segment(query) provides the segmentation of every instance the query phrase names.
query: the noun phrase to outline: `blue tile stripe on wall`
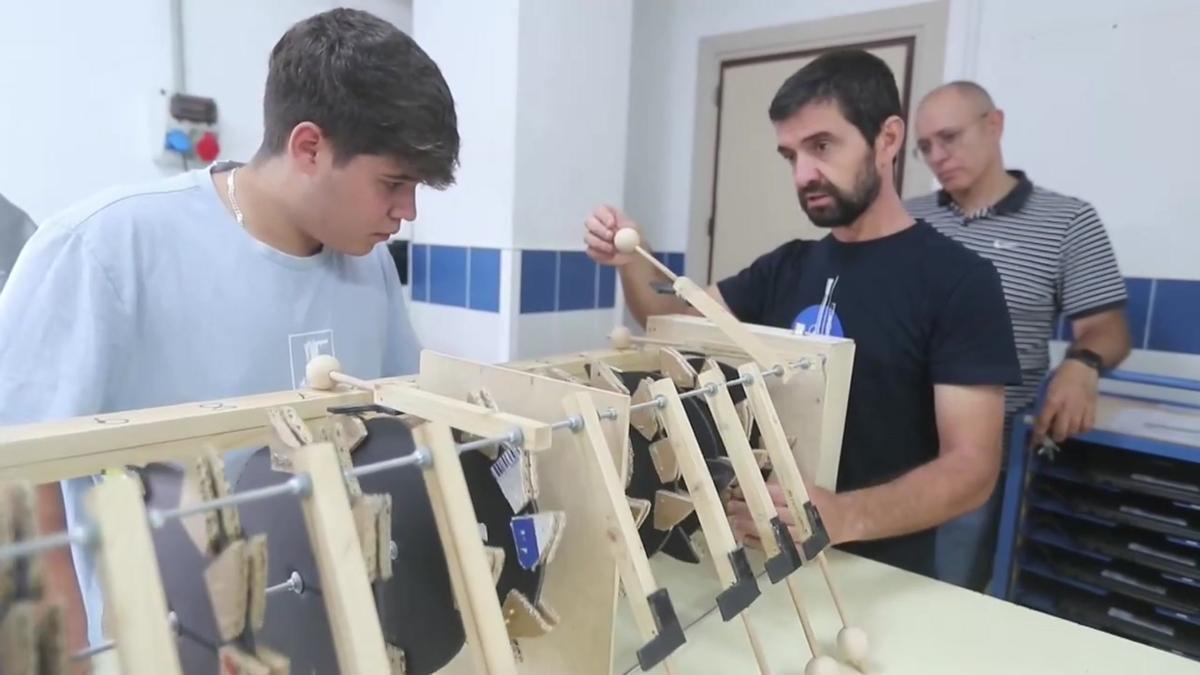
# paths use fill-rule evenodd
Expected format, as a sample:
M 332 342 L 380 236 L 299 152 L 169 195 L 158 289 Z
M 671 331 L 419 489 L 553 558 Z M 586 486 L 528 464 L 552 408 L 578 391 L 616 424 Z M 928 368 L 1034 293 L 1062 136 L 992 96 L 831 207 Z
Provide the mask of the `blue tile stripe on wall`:
M 524 314 L 611 308 L 615 306 L 616 280 L 616 268 L 597 264 L 582 251 L 522 250 L 521 254 L 520 313 Z M 670 269 L 682 274 L 684 258 L 682 253 L 656 254 Z
M 522 314 L 611 308 L 615 305 L 616 273 L 615 268 L 596 264 L 583 251 L 535 250 L 520 250 L 521 268 L 519 310 Z M 410 256 L 411 293 L 414 301 L 492 312 L 499 312 L 500 254 L 499 249 L 419 244 L 413 244 Z M 654 254 L 676 273 L 683 274 L 684 253 L 668 252 Z
M 611 308 L 615 305 L 616 273 L 614 268 L 597 264 L 580 251 L 536 250 L 521 250 L 519 309 L 521 314 Z M 412 300 L 491 312 L 499 312 L 500 254 L 499 249 L 413 244 L 410 259 Z M 1200 354 L 1200 280 L 1175 280 L 1130 277 L 1126 279 L 1128 298 L 1126 311 L 1134 348 L 1168 352 Z M 679 275 L 684 271 L 684 254 L 680 252 L 656 252 L 654 256 Z M 1072 341 L 1070 322 L 1060 317 L 1055 333 L 1057 340 Z
M 656 259 L 677 275 L 684 275 L 684 254 L 677 252 L 656 252 L 652 254 Z
M 422 302 L 428 302 L 429 298 L 428 287 L 429 283 L 428 270 L 428 256 L 429 246 L 421 244 L 412 244 L 410 258 L 410 276 L 412 300 Z
M 1200 280 L 1178 280 L 1139 278 L 1126 278 L 1128 297 L 1126 313 L 1134 348 L 1167 352 L 1200 354 Z M 1054 337 L 1068 342 L 1074 339 L 1069 320 L 1060 318 Z
M 559 268 L 558 252 L 545 250 L 525 250 L 521 252 L 520 313 L 553 312 L 557 307 L 557 292 Z
M 411 287 L 413 300 L 495 313 L 499 311 L 500 269 L 500 250 L 488 248 L 413 244 L 410 257 L 411 265 Z

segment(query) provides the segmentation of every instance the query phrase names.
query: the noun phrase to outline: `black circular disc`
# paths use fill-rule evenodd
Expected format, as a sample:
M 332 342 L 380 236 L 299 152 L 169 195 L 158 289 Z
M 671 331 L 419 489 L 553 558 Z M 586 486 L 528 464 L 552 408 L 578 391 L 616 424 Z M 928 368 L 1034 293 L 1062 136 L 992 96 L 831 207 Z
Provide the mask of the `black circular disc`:
M 421 470 L 407 467 L 365 475 L 358 481 L 365 494 L 390 494 L 392 501 L 392 541 L 396 544 L 390 580 L 372 584 L 384 640 L 404 651 L 407 674 L 424 675 L 436 672 L 450 662 L 464 646 L 465 635 L 455 603 L 441 543 Z M 268 584 L 281 583 L 297 571 L 304 581 L 305 593 L 277 592 L 268 597 L 264 627 L 254 636 L 258 642 L 290 657 L 292 672 L 338 673 L 337 659 L 321 593 L 320 581 L 298 497 L 279 496 L 239 506 L 239 515 L 246 538 L 261 533 L 267 534 Z M 197 549 L 177 519 L 153 532 L 168 603 L 176 612 L 185 635 L 178 641 L 184 673 L 214 673 L 218 666 L 213 646 L 219 642 L 214 615 L 202 575 L 210 560 Z M 479 451 L 461 455 L 464 474 L 478 519 L 487 531 L 487 545 L 504 548 L 506 556 L 497 591 L 501 602 L 514 588 L 536 603 L 542 583 L 544 569 L 524 570 L 518 562 L 510 522 L 514 512 L 489 470 L 492 462 Z M 351 455 L 354 466 L 410 455 L 415 446 L 410 430 L 398 417 L 379 416 L 364 420 L 368 434 Z M 177 507 L 184 471 L 177 466 L 161 464 L 141 469 L 148 506 L 168 510 Z M 280 484 L 292 475 L 271 469 L 269 448 L 260 448 L 251 454 L 231 491 L 237 493 Z M 532 501 L 519 512 L 526 515 L 537 510 Z
M 455 608 L 449 574 L 421 469 L 409 467 L 365 475 L 358 480 L 364 494 L 390 494 L 392 501 L 391 538 L 396 544 L 397 557 L 392 561 L 392 578 L 375 584 L 375 598 L 385 639 L 405 652 L 406 672 L 418 675 L 433 673 L 445 666 L 462 648 L 465 637 L 459 613 Z M 352 463 L 357 466 L 409 455 L 415 450 L 415 443 L 407 426 L 398 418 L 382 416 L 365 420 L 368 435 L 352 454 Z
M 274 593 L 268 597 L 264 626 L 255 636 L 258 641 L 276 651 L 289 656 L 292 672 L 338 673 L 335 649 L 321 591 L 321 582 L 309 541 L 300 500 L 295 496 L 287 495 L 241 505 L 239 515 L 246 537 L 267 534 L 267 578 L 269 586 L 280 583 L 297 571 L 302 578 L 305 589 L 301 596 L 291 592 Z M 274 471 L 271 466 L 269 448 L 259 448 L 248 460 L 232 491 L 238 493 L 283 483 L 293 476 L 288 473 Z
M 669 531 L 655 529 L 653 515 L 656 491 L 661 490 L 685 491 L 687 483 L 682 479 L 664 482 L 658 476 L 649 449 L 651 444 L 667 436 L 665 429 L 660 429 L 651 440 L 647 440 L 641 433 L 631 427 L 629 433 L 632 461 L 632 475 L 625 493 L 629 496 L 649 501 L 651 510 L 639 529 L 639 535 L 649 556 L 661 552 L 692 563 L 699 560 L 682 554 L 679 547 L 670 546 L 669 542 L 680 532 L 689 537 L 700 527 L 698 517 L 693 513 Z M 707 460 L 718 490 L 724 489 L 734 477 L 727 463 L 713 461 L 726 456 L 726 451 L 707 403 L 700 396 L 682 400 L 682 404 L 703 456 Z M 660 372 L 626 371 L 618 375 L 631 393 L 635 392 L 643 379 L 660 379 L 664 376 Z M 731 397 L 736 404 L 745 398 L 744 389 L 739 385 L 729 386 Z M 734 379 L 739 377 L 736 368 L 717 361 L 726 379 Z M 689 356 L 687 360 L 698 371 L 704 366 L 705 358 Z M 680 393 L 689 391 L 681 388 Z
M 502 604 L 510 590 L 516 590 L 532 602 L 539 598 L 544 568 L 540 566 L 534 570 L 524 569 L 519 562 L 517 549 L 510 523 L 513 515 L 529 515 L 537 512 L 536 502 L 531 501 L 516 513 L 489 471 L 493 461 L 481 452 L 468 452 L 461 456 L 463 470 L 478 520 L 484 527 L 486 534 L 486 545 L 503 549 L 505 554 L 503 565 L 497 588 L 499 599 Z
M 176 639 L 182 672 L 188 674 L 218 672 L 218 663 L 214 647 L 219 641 L 214 611 L 205 584 L 203 572 L 209 562 L 186 533 L 180 520 L 174 519 L 153 530 L 152 535 L 169 612 L 174 611 L 185 636 Z M 145 490 L 145 500 L 148 507 L 161 510 L 178 508 L 184 472 L 180 467 L 166 464 L 149 464 L 138 471 Z

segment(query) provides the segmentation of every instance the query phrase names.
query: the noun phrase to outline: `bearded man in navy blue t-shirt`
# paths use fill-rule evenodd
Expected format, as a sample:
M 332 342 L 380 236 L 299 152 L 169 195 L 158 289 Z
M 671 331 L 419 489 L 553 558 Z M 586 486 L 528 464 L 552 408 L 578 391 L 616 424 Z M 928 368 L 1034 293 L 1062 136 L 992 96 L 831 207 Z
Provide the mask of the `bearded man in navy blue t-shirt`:
M 906 132 L 894 77 L 884 61 L 862 50 L 848 50 L 824 54 L 794 74 L 780 88 L 768 111 L 776 131 L 778 151 L 791 168 L 801 206 L 812 222 L 831 231 L 818 241 L 793 240 L 763 255 L 747 268 L 707 290 L 744 322 L 847 337 L 857 342 L 836 493 L 809 486 L 834 544 L 848 551 L 934 577 L 934 527 L 983 504 L 995 486 L 1001 454 L 1005 384 L 1019 382 L 1020 376 L 1009 318 L 998 275 L 990 263 L 907 213 L 894 186 L 894 162 Z M 637 226 L 614 208 L 602 206 L 586 222 L 587 251 L 597 262 L 619 266 L 628 308 L 641 323 L 648 315 L 695 312 L 678 298 L 658 293 L 653 286 L 663 280 L 649 262 L 616 251 L 611 240 L 617 228 Z M 754 527 L 744 503 L 734 500 L 728 511 L 738 534 L 753 543 Z

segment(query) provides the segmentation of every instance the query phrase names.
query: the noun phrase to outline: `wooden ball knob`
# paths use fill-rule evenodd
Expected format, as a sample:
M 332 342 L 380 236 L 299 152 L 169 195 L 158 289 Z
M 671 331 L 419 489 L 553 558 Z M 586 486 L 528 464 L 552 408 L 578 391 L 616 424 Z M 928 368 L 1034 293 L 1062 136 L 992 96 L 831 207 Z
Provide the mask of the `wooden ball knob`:
M 805 668 L 804 675 L 841 675 L 841 668 L 838 662 L 830 656 L 822 655 L 809 661 Z
M 340 362 L 335 356 L 322 354 L 315 357 L 306 364 L 305 376 L 307 385 L 312 389 L 323 390 L 332 390 L 336 384 L 330 373 L 342 371 Z
M 638 231 L 632 228 L 622 228 L 616 232 L 613 239 L 615 248 L 622 253 L 633 253 L 640 244 L 640 237 Z
M 868 653 L 868 639 L 866 631 L 856 626 L 846 626 L 838 633 L 837 640 L 839 649 L 846 661 L 854 665 L 862 664 L 866 660 Z
M 631 331 L 626 326 L 617 326 L 612 331 L 609 336 L 610 341 L 613 347 L 617 349 L 628 349 L 632 347 L 633 343 Z

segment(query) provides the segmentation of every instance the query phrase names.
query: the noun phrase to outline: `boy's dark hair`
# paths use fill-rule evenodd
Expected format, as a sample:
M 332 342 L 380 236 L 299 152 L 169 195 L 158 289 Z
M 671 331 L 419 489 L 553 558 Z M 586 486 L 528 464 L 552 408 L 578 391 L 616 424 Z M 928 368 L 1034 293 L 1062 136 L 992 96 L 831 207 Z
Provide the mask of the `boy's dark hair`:
M 902 116 L 900 99 L 894 75 L 883 60 L 863 50 L 852 49 L 827 52 L 806 65 L 788 78 L 778 90 L 769 107 L 769 118 L 775 122 L 786 120 L 803 107 L 812 103 L 835 102 L 845 118 L 859 130 L 869 145 L 873 144 L 885 121 L 891 116 Z
M 388 156 L 405 162 L 422 182 L 441 189 L 453 183 L 460 143 L 453 97 L 437 65 L 413 39 L 389 23 L 367 12 L 342 8 L 321 13 L 297 23 L 285 33 L 272 50 L 264 98 L 264 138 L 259 154 L 274 155 L 282 152 L 295 125 L 307 121 L 316 124 L 332 142 L 337 163 L 343 163 L 360 154 Z

